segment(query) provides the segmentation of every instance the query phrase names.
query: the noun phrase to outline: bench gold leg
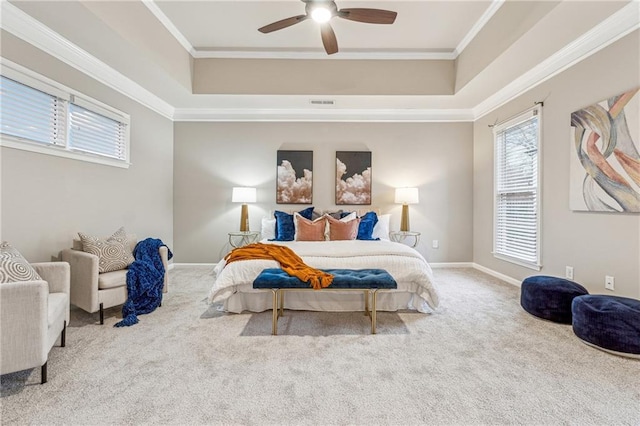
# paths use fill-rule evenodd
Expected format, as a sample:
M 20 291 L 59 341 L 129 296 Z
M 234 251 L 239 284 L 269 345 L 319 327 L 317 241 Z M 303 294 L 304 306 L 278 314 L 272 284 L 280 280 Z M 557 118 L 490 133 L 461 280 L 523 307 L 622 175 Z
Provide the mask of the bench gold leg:
M 364 299 L 365 303 L 364 314 L 366 316 L 370 316 L 369 305 L 370 290 L 364 290 Z
M 279 312 L 279 316 L 284 316 L 284 311 L 283 313 L 284 307 L 284 297 L 285 293 L 284 290 L 280 289 L 279 291 L 280 303 Z
M 376 334 L 377 309 L 377 294 L 378 290 L 376 288 L 373 293 L 372 309 L 371 322 L 371 332 L 372 334 Z
M 277 335 L 277 331 L 278 309 L 278 290 L 274 289 L 272 289 L 273 306 L 272 307 L 272 335 Z

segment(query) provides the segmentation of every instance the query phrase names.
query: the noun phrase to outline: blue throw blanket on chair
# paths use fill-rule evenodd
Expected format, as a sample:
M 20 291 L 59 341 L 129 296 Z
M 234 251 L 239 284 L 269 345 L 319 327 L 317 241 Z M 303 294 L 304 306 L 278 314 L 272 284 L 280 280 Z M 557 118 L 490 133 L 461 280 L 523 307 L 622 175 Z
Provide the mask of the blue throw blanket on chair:
M 166 245 L 159 239 L 147 238 L 136 245 L 134 252 L 135 261 L 129 267 L 127 274 L 127 282 L 128 298 L 122 309 L 123 320 L 115 324 L 115 327 L 131 326 L 138 322 L 137 315 L 150 313 L 160 305 L 162 300 L 165 270 L 159 252 L 159 248 Z M 172 258 L 172 251 L 168 250 L 168 259 Z

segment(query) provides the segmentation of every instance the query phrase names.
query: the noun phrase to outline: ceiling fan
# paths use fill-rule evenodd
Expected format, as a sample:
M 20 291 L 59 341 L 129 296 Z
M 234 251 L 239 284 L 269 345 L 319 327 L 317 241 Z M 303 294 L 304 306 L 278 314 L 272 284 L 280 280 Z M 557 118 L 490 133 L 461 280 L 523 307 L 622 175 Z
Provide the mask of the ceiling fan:
M 268 33 L 285 28 L 306 20 L 310 18 L 321 24 L 321 37 L 326 53 L 330 55 L 338 52 L 338 43 L 334 32 L 329 22 L 331 18 L 336 17 L 359 22 L 375 24 L 393 24 L 396 18 L 397 12 L 379 9 L 361 8 L 350 8 L 338 9 L 334 0 L 301 0 L 305 5 L 305 14 L 291 17 L 269 24 L 258 29 L 261 33 Z

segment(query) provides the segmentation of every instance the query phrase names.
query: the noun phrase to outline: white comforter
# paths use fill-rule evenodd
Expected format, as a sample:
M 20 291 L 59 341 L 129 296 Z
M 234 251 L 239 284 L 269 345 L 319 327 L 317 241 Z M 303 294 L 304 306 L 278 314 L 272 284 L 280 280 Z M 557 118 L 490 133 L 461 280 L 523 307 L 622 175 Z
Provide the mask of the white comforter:
M 430 312 L 438 306 L 438 295 L 433 284 L 433 272 L 424 257 L 415 250 L 402 244 L 388 241 L 368 241 L 353 240 L 349 241 L 301 242 L 267 242 L 287 246 L 296 252 L 306 264 L 314 268 L 325 269 L 337 268 L 342 269 L 362 269 L 371 268 L 386 269 L 398 283 L 398 292 L 412 293 L 407 306 L 397 308 L 415 309 L 421 312 Z M 252 260 L 231 262 L 228 266 L 223 259 L 215 267 L 215 281 L 209 295 L 209 303 L 225 301 L 239 292 L 253 292 L 252 283 L 263 269 L 280 267 L 277 261 L 271 260 Z

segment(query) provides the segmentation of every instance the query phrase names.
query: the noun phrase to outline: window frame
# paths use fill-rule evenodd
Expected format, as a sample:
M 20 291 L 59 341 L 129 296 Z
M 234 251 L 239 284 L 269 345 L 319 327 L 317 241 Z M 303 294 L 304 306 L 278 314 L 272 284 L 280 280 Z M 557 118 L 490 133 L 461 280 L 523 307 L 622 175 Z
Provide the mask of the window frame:
M 494 176 L 493 183 L 494 187 L 493 196 L 493 248 L 492 253 L 495 258 L 538 271 L 542 270 L 542 218 L 541 216 L 542 208 L 542 131 L 543 120 L 542 113 L 542 105 L 538 104 L 537 105 L 493 126 L 494 168 Z M 499 155 L 498 142 L 499 144 L 498 135 L 502 132 L 519 124 L 529 120 L 534 117 L 537 117 L 536 164 L 536 172 L 537 176 L 535 189 L 536 203 L 536 258 L 533 262 L 520 258 L 516 256 L 497 252 L 498 228 L 498 197 L 502 193 L 498 191 L 498 183 L 499 169 L 501 162 Z
M 64 134 L 63 144 L 46 144 L 15 136 L 5 134 L 0 132 L 0 146 L 83 161 L 122 168 L 127 168 L 131 165 L 130 160 L 130 116 L 125 113 L 26 68 L 2 58 L 1 63 L 0 75 L 32 88 L 62 99 L 66 103 L 64 108 L 66 117 L 66 128 Z M 69 141 L 70 109 L 71 103 L 123 124 L 125 128 L 124 143 L 124 159 L 120 159 L 103 155 L 80 151 L 73 148 Z

